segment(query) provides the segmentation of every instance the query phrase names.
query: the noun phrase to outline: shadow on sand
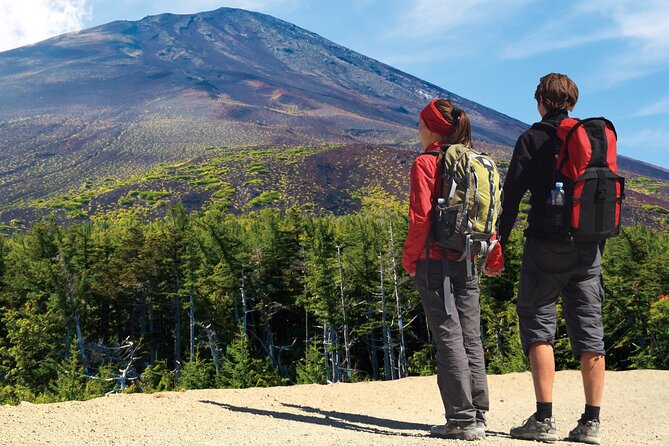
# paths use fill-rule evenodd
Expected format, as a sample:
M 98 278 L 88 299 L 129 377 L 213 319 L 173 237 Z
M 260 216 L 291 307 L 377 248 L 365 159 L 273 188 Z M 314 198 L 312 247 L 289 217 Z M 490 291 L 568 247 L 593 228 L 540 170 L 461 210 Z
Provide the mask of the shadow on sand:
M 296 409 L 306 413 L 303 414 L 236 406 L 209 400 L 200 400 L 201 403 L 214 405 L 232 411 L 272 417 L 277 419 L 307 423 L 362 432 L 392 436 L 413 437 L 423 437 L 428 436 L 430 425 L 385 419 L 365 415 L 323 410 L 306 406 L 283 404 L 286 408 Z M 401 432 L 405 430 L 414 430 L 421 431 L 421 433 Z

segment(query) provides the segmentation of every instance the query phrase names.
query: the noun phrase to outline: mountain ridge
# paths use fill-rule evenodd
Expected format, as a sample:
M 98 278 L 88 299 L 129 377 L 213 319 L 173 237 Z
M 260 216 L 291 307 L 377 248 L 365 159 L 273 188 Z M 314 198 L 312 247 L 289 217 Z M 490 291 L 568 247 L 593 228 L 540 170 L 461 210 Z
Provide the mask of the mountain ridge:
M 319 146 L 330 144 L 361 147 L 396 147 L 411 151 L 417 148 L 416 126 L 417 114 L 427 100 L 437 96 L 451 98 L 471 115 L 475 139 L 497 146 L 510 146 L 529 125 L 337 44 L 310 31 L 268 15 L 231 8 L 221 8 L 214 11 L 185 15 L 159 14 L 136 21 L 117 21 L 57 37 L 0 54 L 0 185 L 5 193 L 0 198 L 0 212 L 35 207 L 35 202 L 70 194 L 84 185 L 144 175 L 160 164 L 173 164 L 205 155 L 210 147 Z M 639 164 L 643 172 L 667 181 L 662 170 Z M 510 157 L 510 149 L 500 150 L 500 160 Z M 658 188 L 664 201 L 665 187 L 652 184 L 653 191 Z M 635 161 L 620 160 L 634 171 Z
M 162 162 L 173 162 L 199 155 L 207 146 L 275 144 L 370 143 L 415 146 L 415 118 L 426 99 L 437 96 L 451 97 L 471 113 L 477 138 L 510 145 L 526 124 L 357 53 L 292 24 L 269 16 L 237 9 L 225 8 L 193 15 L 160 14 L 137 21 L 119 21 L 56 37 L 25 47 L 0 53 L 0 98 L 0 164 L 0 180 L 6 192 L 0 199 L 0 209 L 77 187 L 81 176 L 102 177 L 128 177 Z

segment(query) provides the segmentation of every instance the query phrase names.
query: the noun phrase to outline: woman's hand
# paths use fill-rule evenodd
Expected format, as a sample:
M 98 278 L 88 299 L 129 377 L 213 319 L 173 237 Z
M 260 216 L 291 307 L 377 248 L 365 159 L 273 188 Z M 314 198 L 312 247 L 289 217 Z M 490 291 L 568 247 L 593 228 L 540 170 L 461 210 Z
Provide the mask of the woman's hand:
M 496 240 L 490 252 L 486 258 L 482 270 L 485 275 L 489 277 L 497 277 L 501 275 L 504 270 L 504 258 L 501 244 Z

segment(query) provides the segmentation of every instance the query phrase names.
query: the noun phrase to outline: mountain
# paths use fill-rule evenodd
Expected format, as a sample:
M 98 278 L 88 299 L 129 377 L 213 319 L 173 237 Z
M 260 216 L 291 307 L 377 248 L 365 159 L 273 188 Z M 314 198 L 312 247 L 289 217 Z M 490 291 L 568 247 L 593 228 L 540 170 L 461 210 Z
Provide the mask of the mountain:
M 4 193 L 0 199 L 0 209 L 80 185 L 82 178 L 120 177 L 142 172 L 158 163 L 181 160 L 200 155 L 206 147 L 269 144 L 315 144 L 325 142 L 371 142 L 377 144 L 415 144 L 416 115 L 427 100 L 437 96 L 452 98 L 471 114 L 477 139 L 509 145 L 526 126 L 521 122 L 345 48 L 301 28 L 269 16 L 244 10 L 225 8 L 193 15 L 162 14 L 137 21 L 119 21 L 62 36 L 0 54 L 0 179 Z
M 336 44 L 313 33 L 267 15 L 236 9 L 223 8 L 194 15 L 161 14 L 133 22 L 119 21 L 54 38 L 0 54 L 0 223 L 29 221 L 54 211 L 64 218 L 81 218 L 102 211 L 139 207 L 150 214 L 160 213 L 166 203 L 182 202 L 194 209 L 215 205 L 237 213 L 266 205 L 299 206 L 342 213 L 359 208 L 361 193 L 381 185 L 390 195 L 406 198 L 408 170 L 417 145 L 416 122 L 420 108 L 432 97 L 450 97 L 470 114 L 477 143 L 495 154 L 503 168 L 508 162 L 512 145 L 526 124 Z M 669 173 L 663 169 L 621 157 L 621 165 L 632 174 L 631 208 L 641 221 L 654 222 L 665 218 L 669 208 Z

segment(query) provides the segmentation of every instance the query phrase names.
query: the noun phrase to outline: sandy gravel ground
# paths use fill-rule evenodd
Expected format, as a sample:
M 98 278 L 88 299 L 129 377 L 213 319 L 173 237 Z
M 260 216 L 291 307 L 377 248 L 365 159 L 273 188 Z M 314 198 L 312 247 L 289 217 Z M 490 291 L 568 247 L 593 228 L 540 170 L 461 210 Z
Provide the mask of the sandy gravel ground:
M 508 429 L 530 415 L 535 410 L 530 373 L 490 376 L 491 406 L 488 438 L 482 441 L 464 442 L 432 438 L 426 433 L 431 425 L 443 422 L 443 409 L 438 395 L 435 377 L 409 378 L 393 382 L 375 382 L 321 386 L 315 385 L 237 390 L 208 390 L 162 393 L 150 395 L 112 395 L 85 402 L 73 402 L 43 405 L 0 406 L 0 445 L 333 445 L 437 445 L 450 444 L 529 445 L 537 443 L 509 439 Z M 604 445 L 669 445 L 669 371 L 664 371 L 607 372 L 606 394 L 602 412 Z M 579 371 L 558 372 L 556 379 L 554 411 L 560 436 L 566 436 L 579 416 L 583 406 Z

